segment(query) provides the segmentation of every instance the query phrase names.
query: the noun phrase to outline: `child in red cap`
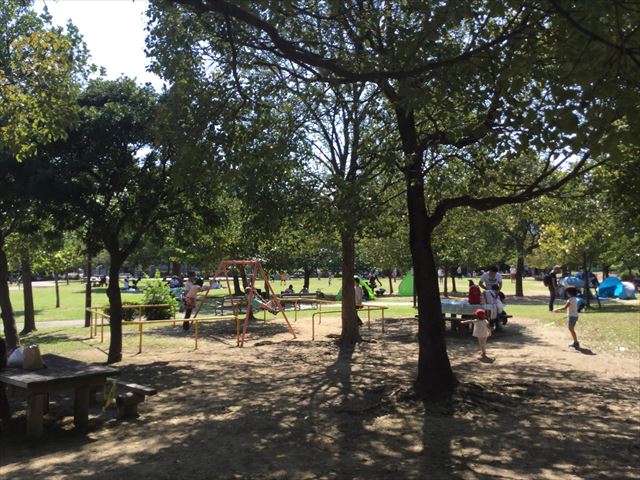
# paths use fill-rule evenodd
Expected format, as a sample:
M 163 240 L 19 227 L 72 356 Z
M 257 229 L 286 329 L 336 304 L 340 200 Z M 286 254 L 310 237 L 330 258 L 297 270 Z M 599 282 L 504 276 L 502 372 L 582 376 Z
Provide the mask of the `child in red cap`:
M 489 323 L 486 317 L 486 312 L 482 309 L 477 309 L 474 313 L 475 319 L 462 321 L 459 323 L 464 324 L 473 323 L 473 336 L 477 338 L 479 344 L 481 357 L 486 359 L 486 346 L 488 337 L 491 335 L 491 331 Z

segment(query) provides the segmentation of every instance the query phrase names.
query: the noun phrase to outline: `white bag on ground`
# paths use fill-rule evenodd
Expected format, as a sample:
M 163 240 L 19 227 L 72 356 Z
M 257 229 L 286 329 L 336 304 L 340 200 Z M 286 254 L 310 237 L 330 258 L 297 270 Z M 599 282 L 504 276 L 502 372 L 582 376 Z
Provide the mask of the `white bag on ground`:
M 16 348 L 9 356 L 7 362 L 7 366 L 10 367 L 22 367 L 23 363 L 23 350 L 20 346 L 20 348 Z

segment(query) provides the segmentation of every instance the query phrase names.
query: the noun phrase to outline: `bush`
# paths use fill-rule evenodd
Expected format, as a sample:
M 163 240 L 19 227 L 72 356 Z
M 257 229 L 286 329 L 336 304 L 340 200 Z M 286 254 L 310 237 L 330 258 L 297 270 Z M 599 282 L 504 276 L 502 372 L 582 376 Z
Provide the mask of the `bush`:
M 166 304 L 170 306 L 166 307 L 148 307 L 143 310 L 147 320 L 169 319 L 173 317 L 178 307 L 178 303 L 173 296 L 167 283 L 163 281 L 157 277 L 150 281 L 145 286 L 144 291 L 144 305 L 155 305 Z
M 125 321 L 130 321 L 136 318 L 137 313 L 137 309 L 131 308 L 122 308 L 122 319 Z M 140 305 L 140 303 L 133 301 L 122 301 L 122 306 Z M 103 307 L 103 310 L 106 315 L 110 315 L 110 305 L 108 304 Z

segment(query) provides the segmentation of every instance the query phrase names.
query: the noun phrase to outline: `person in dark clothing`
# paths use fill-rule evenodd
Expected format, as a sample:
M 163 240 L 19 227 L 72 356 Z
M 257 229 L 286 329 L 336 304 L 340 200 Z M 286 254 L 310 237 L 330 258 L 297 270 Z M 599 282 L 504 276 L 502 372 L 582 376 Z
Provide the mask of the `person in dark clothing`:
M 549 311 L 554 311 L 554 302 L 556 297 L 557 285 L 557 274 L 560 274 L 562 270 L 560 265 L 555 265 L 549 272 L 547 275 L 548 279 L 547 285 L 549 290 Z

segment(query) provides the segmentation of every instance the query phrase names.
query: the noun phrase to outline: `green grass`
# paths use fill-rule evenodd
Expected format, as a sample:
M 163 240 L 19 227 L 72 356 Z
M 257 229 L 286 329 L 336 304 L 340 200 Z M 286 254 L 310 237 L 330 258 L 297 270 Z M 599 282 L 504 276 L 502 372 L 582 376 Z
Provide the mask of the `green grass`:
M 602 308 L 595 307 L 588 311 L 580 313 L 576 329 L 579 338 L 584 335 L 591 341 L 610 350 L 616 350 L 620 347 L 633 351 L 640 351 L 640 307 L 638 301 L 612 301 L 602 301 Z M 504 309 L 516 317 L 538 319 L 547 324 L 566 327 L 567 318 L 565 312 L 554 314 L 549 312 L 546 305 L 510 305 Z
M 60 308 L 55 308 L 55 287 L 35 287 L 33 291 L 36 326 L 38 321 L 75 320 L 84 319 L 85 285 L 75 281 L 68 285 L 64 282 L 60 282 Z M 23 320 L 24 312 L 23 290 L 10 290 L 10 296 L 16 319 L 20 324 Z M 108 304 L 108 299 L 106 293 L 106 288 L 92 288 L 92 305 L 101 306 Z M 142 302 L 142 293 L 122 293 L 123 300 L 128 300 Z

